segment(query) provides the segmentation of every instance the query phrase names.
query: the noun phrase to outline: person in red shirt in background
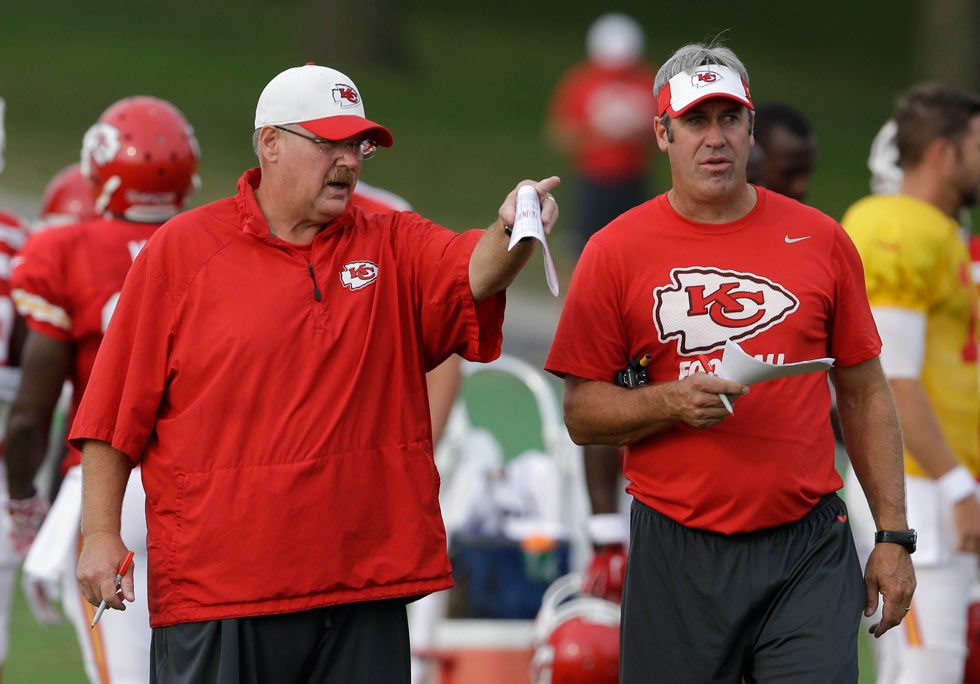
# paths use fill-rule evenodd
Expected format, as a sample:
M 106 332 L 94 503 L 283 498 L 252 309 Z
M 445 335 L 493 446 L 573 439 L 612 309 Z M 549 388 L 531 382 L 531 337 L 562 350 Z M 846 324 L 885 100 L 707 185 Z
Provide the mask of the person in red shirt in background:
M 153 97 L 130 97 L 112 104 L 83 137 L 80 172 L 89 185 L 97 218 L 51 227 L 32 236 L 20 253 L 13 274 L 13 295 L 19 312 L 27 321 L 29 331 L 24 353 L 23 378 L 7 422 L 8 483 L 14 504 L 42 508 L 42 498 L 32 483 L 46 451 L 51 419 L 66 379 L 73 385 L 69 424 L 85 392 L 97 352 L 134 259 L 163 222 L 178 213 L 196 186 L 199 151 L 194 133 L 182 113 L 170 103 Z M 90 627 L 95 610 L 81 598 L 74 571 L 79 539 L 80 451 L 70 448 L 61 466 L 65 478 L 45 525 L 38 534 L 39 517 L 21 521 L 13 529 L 14 538 L 33 545 L 25 563 L 25 574 L 61 587 L 63 609 L 74 625 L 90 682 L 146 682 L 149 678 L 149 627 L 145 599 L 130 605 L 129 610 Z M 138 467 L 123 484 L 125 491 L 121 532 L 136 554 L 134 564 L 138 585 L 146 586 L 146 531 L 143 490 Z M 50 188 L 44 213 L 58 209 L 59 197 L 70 195 L 60 183 L 71 183 L 74 172 L 69 170 Z M 65 205 L 85 212 L 84 201 Z
M 410 212 L 373 213 L 348 205 L 365 159 L 394 142 L 389 130 L 365 118 L 362 96 L 348 75 L 309 63 L 274 76 L 259 96 L 252 141 L 261 165 L 239 179 L 238 194 L 182 214 L 169 222 L 142 251 L 131 270 L 69 437 L 84 450 L 83 547 L 77 573 L 87 600 L 119 610 L 135 596 L 130 572 L 114 581 L 128 549 L 118 532 L 121 490 L 133 466 L 140 463 L 146 491 L 150 573 L 151 670 L 156 680 L 169 682 L 350 681 L 409 682 L 409 653 L 405 604 L 420 596 L 453 586 L 440 511 L 424 373 L 455 353 L 485 362 L 499 355 L 506 289 L 533 253 L 533 241 L 507 249 L 519 187 L 532 186 L 539 197 L 544 230 L 548 233 L 559 212 L 551 192 L 560 180 L 523 181 L 505 198 L 488 230 L 454 233 Z
M 575 171 L 575 198 L 571 254 L 577 259 L 588 238 L 619 215 L 649 199 L 648 171 L 656 151 L 653 123 L 657 107 L 650 88 L 657 68 L 643 59 L 645 38 L 637 21 L 621 13 L 607 13 L 596 19 L 588 30 L 586 41 L 588 59 L 567 71 L 557 84 L 549 107 L 546 131 L 548 142 L 564 156 Z M 622 460 L 616 448 L 589 444 L 584 449 L 585 468 L 593 514 L 587 527 L 596 552 L 584 576 L 584 591 L 616 602 L 620 598 L 628 532 L 624 520 L 619 517 L 619 497 L 615 494 Z
M 569 251 L 576 258 L 590 236 L 617 216 L 648 199 L 647 175 L 656 147 L 652 124 L 656 115 L 656 103 L 649 88 L 657 69 L 643 59 L 644 32 L 636 21 L 624 14 L 610 13 L 598 17 L 589 28 L 586 41 L 588 58 L 562 75 L 552 95 L 546 122 L 546 138 L 565 157 L 575 171 L 575 182 L 571 189 L 575 195 L 573 243 Z
M 28 230 L 26 222 L 13 213 L 0 210 L 0 423 L 6 414 L 20 380 L 19 359 L 26 329 L 16 314 L 10 295 L 10 269 L 15 254 L 27 238 Z M 12 518 L 27 519 L 37 519 L 43 517 L 44 509 L 22 508 L 9 502 L 5 479 L 0 484 L 0 509 L 3 513 L 3 532 L 0 537 L 0 679 L 2 679 L 2 667 L 9 649 L 9 624 L 13 590 L 19 565 L 25 549 L 23 544 L 14 542 L 7 533 L 12 524 Z M 4 167 L 5 133 L 4 123 L 5 101 L 0 97 L 0 172 Z M 5 438 L 0 427 L 0 443 Z

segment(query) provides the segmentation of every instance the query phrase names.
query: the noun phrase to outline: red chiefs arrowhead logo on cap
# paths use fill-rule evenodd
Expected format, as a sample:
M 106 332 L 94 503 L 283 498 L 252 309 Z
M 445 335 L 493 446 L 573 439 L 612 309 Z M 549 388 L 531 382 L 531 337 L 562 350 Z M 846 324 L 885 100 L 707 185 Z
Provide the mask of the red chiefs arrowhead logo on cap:
M 352 85 L 338 83 L 332 91 L 334 101 L 342 107 L 356 106 L 360 101 L 359 95 Z
M 697 72 L 692 78 L 692 84 L 696 87 L 702 87 L 716 82 L 723 77 L 719 74 L 714 72 L 707 71 L 703 72 Z
M 654 290 L 653 317 L 661 342 L 677 337 L 679 354 L 686 355 L 706 352 L 723 346 L 727 339 L 735 341 L 751 338 L 775 325 L 797 310 L 799 302 L 795 296 L 779 285 L 762 276 L 707 267 L 690 267 L 671 270 L 672 284 Z
M 369 261 L 356 261 L 345 264 L 340 273 L 340 277 L 343 285 L 353 291 L 360 289 L 370 284 L 376 280 L 378 275 L 378 269 L 377 265 Z

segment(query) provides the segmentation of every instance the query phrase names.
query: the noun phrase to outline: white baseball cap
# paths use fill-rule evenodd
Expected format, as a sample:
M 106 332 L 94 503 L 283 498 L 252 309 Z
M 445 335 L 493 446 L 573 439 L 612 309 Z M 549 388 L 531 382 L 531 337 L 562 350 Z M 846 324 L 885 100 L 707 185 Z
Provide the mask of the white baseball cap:
M 255 119 L 255 129 L 270 126 L 297 124 L 319 137 L 331 140 L 342 140 L 366 132 L 379 146 L 390 147 L 393 143 L 393 137 L 386 128 L 365 118 L 363 103 L 359 92 L 351 79 L 342 73 L 333 69 L 309 63 L 303 66 L 287 69 L 276 76 L 264 88 L 257 103 Z
M 658 117 L 666 113 L 672 118 L 678 117 L 691 107 L 706 99 L 717 97 L 732 99 L 754 110 L 748 86 L 736 71 L 724 65 L 711 64 L 698 67 L 692 73 L 681 71 L 670 79 L 657 95 L 658 105 Z

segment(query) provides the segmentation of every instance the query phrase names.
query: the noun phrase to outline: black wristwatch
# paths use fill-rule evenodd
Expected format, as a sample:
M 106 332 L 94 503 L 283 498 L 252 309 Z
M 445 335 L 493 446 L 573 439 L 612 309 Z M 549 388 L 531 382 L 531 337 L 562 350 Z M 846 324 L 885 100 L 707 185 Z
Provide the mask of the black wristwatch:
M 894 531 L 886 530 L 878 531 L 875 535 L 875 543 L 894 543 L 903 546 L 910 554 L 915 552 L 916 548 L 917 535 L 915 529 L 911 529 L 907 531 Z

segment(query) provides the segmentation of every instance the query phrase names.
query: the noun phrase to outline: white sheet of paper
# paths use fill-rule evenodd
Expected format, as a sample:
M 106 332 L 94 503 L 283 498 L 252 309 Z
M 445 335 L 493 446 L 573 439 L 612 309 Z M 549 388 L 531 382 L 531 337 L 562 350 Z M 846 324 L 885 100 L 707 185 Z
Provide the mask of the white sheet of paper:
M 524 185 L 518 191 L 515 220 L 508 246 L 508 252 L 524 238 L 534 238 L 542 243 L 544 264 L 547 285 L 552 294 L 557 297 L 559 293 L 559 284 L 556 271 L 543 228 L 540 203 L 537 193 L 532 186 Z
M 780 364 L 772 364 L 761 361 L 748 354 L 735 342 L 728 340 L 725 345 L 722 361 L 717 374 L 724 379 L 732 380 L 746 384 L 751 384 L 777 378 L 788 377 L 813 372 L 828 371 L 834 364 L 834 358 L 821 358 L 799 362 Z

